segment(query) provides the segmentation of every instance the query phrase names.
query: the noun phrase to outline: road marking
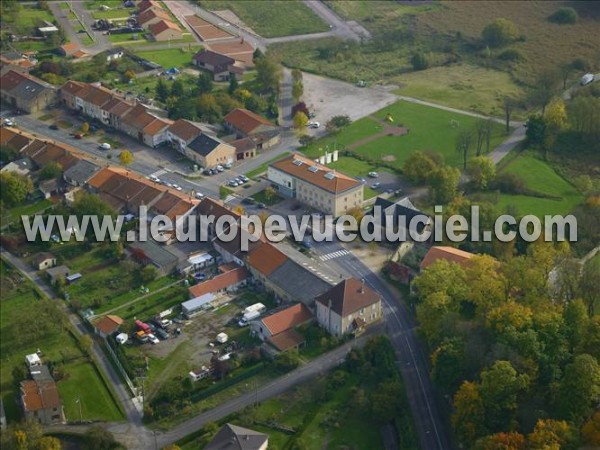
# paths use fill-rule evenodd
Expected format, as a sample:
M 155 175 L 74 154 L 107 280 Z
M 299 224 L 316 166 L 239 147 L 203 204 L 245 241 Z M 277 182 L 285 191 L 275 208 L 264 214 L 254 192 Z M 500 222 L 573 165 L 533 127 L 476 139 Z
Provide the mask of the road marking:
M 320 260 L 325 261 L 336 258 L 344 256 L 350 254 L 350 251 L 349 251 L 345 249 L 341 250 L 322 255 L 319 258 Z
M 224 199 L 224 203 L 229 203 L 236 199 L 236 196 L 235 196 L 231 194 L 229 195 Z

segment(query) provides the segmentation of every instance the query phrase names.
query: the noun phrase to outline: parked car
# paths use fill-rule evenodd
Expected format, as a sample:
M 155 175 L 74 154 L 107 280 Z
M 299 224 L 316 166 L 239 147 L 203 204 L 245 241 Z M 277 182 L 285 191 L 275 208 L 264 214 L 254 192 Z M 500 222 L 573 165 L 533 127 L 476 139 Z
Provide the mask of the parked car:
M 238 187 L 239 185 L 237 181 L 236 183 L 236 181 L 232 179 L 233 180 L 229 180 L 228 185 L 231 187 Z
M 320 127 L 320 123 L 315 121 L 309 121 L 308 123 L 308 127 L 314 129 L 318 129 Z
M 245 204 L 251 205 L 256 203 L 256 202 L 253 198 L 249 197 L 245 197 L 247 198 L 242 199 L 242 203 Z
M 224 171 L 224 167 L 222 165 L 218 165 L 217 164 L 216 169 L 218 172 L 222 172 Z
M 160 341 L 154 334 L 147 334 L 148 340 L 154 345 L 155 345 L 161 342 Z
M 265 209 L 266 207 L 267 206 L 263 203 L 258 203 L 258 207 L 261 209 Z
M 582 77 L 580 81 L 581 86 L 583 86 L 587 85 L 591 83 L 595 80 L 595 75 L 591 73 L 588 73 L 583 76 Z
M 54 130 L 59 130 L 59 127 L 57 125 L 53 124 L 49 126 L 49 129 Z
M 14 127 L 13 126 L 15 125 L 13 120 L 6 118 L 3 120 L 3 124 L 6 126 Z
M 375 172 L 373 171 L 368 173 L 368 176 L 372 178 L 378 178 L 379 176 L 378 172 Z
M 152 181 L 158 183 L 160 182 L 160 179 L 154 175 L 150 175 L 148 178 Z
M 174 188 L 179 191 L 182 191 L 182 187 L 177 184 L 173 184 L 173 188 Z
M 79 140 L 83 138 L 83 135 L 81 134 L 75 134 L 73 135 L 74 139 Z
M 111 149 L 111 145 L 107 143 L 104 143 L 100 144 L 99 148 L 103 150 L 109 150 Z
M 374 189 L 379 189 L 381 187 L 381 183 L 377 182 L 376 182 L 372 184 L 371 188 Z
M 196 198 L 198 199 L 202 199 L 204 196 L 205 195 L 200 192 L 196 192 L 195 195 Z
M 205 169 L 204 169 L 202 173 L 205 175 L 211 175 L 211 170 L 207 168 Z
M 159 339 L 165 340 L 169 338 L 169 334 L 163 329 L 157 329 L 156 334 L 161 338 Z
M 239 178 L 245 182 L 251 181 L 250 180 L 250 179 L 244 175 L 241 175 L 237 178 Z
M 224 168 L 227 169 L 231 169 L 232 167 L 232 163 L 228 163 L 224 165 Z

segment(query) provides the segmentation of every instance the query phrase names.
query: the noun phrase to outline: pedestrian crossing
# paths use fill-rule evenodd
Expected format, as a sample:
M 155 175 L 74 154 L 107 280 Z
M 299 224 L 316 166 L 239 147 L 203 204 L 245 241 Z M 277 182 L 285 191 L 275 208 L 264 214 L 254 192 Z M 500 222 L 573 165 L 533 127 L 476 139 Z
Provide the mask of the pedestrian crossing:
M 151 174 L 150 176 L 154 176 L 155 177 L 160 178 L 161 175 L 168 173 L 168 171 L 164 169 L 161 169 Z
M 224 199 L 224 203 L 226 203 L 226 204 L 231 202 L 237 198 L 235 195 L 230 194 Z
M 325 261 L 336 258 L 346 255 L 350 254 L 350 251 L 344 249 L 342 250 L 341 250 L 323 255 L 319 256 L 320 260 Z

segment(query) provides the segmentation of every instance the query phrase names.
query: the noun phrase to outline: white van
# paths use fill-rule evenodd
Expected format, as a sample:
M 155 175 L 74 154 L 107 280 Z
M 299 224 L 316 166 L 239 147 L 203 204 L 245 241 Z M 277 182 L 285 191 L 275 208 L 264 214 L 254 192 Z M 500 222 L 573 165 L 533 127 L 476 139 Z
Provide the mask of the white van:
M 100 144 L 99 148 L 103 150 L 109 150 L 111 149 L 111 145 L 107 143 L 104 143 Z

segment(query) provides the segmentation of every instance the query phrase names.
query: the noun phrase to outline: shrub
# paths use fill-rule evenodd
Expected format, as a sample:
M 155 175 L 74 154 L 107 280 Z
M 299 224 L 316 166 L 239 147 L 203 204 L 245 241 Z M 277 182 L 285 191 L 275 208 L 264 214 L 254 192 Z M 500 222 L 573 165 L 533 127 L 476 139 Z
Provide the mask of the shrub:
M 491 188 L 499 191 L 506 194 L 523 194 L 527 191 L 526 187 L 525 182 L 522 178 L 512 173 L 505 172 L 497 175 L 495 180 L 491 184 Z
M 573 8 L 569 7 L 562 7 L 549 16 L 548 20 L 554 23 L 561 24 L 573 24 L 577 22 L 578 18 L 578 14 Z
M 518 31 L 516 25 L 512 22 L 503 18 L 498 18 L 487 24 L 482 31 L 482 37 L 485 44 L 491 47 L 500 47 L 515 41 L 518 37 Z
M 510 49 L 505 50 L 498 55 L 498 59 L 505 61 L 521 61 L 525 60 L 525 58 L 521 51 L 512 48 Z
M 429 66 L 429 61 L 426 55 L 422 52 L 418 52 L 413 55 L 410 60 L 414 70 L 424 70 L 428 68 Z

